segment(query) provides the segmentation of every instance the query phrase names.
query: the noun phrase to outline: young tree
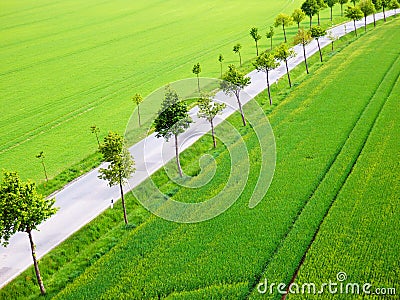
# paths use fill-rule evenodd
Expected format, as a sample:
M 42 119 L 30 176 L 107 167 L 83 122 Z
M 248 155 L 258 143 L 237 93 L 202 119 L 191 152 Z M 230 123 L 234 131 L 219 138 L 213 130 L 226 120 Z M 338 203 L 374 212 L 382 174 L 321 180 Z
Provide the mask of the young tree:
M 345 16 L 348 18 L 353 20 L 355 34 L 357 37 L 357 33 L 356 22 L 357 20 L 361 20 L 363 16 L 363 14 L 359 7 L 355 6 L 348 6 L 346 10 L 345 11 Z
M 320 27 L 320 11 L 326 8 L 327 6 L 327 5 L 324 0 L 317 0 L 318 8 L 317 16 L 318 20 L 318 24 Z
M 260 72 L 264 72 L 266 75 L 267 84 L 268 94 L 270 105 L 272 105 L 272 101 L 270 89 L 269 76 L 269 72 L 278 67 L 279 63 L 277 63 L 274 54 L 270 52 L 265 52 L 258 56 L 256 60 L 253 64 L 258 71 Z
M 220 75 L 221 73 L 220 77 L 222 78 L 222 74 L 223 64 L 224 58 L 222 54 L 219 54 L 218 60 L 220 64 Z
M 134 165 L 134 161 L 127 148 L 125 144 L 124 137 L 114 132 L 109 132 L 100 147 L 100 152 L 103 156 L 103 161 L 109 163 L 108 168 L 100 168 L 99 173 L 99 178 L 108 181 L 110 187 L 115 185 L 119 185 L 120 189 L 120 193 L 122 202 L 123 212 L 125 224 L 128 224 L 123 188 L 123 184 L 127 182 L 130 177 L 135 171 Z
M 318 26 L 312 26 L 311 30 L 311 37 L 316 39 L 318 46 L 320 56 L 320 60 L 321 62 L 323 61 L 321 47 L 320 48 L 319 38 L 326 35 L 326 30 L 325 30 L 320 26 L 316 25 Z
M 132 97 L 132 101 L 136 104 L 137 108 L 138 116 L 138 121 L 139 127 L 141 126 L 141 122 L 140 109 L 140 105 L 143 101 L 143 97 L 139 94 L 137 93 Z
M 385 10 L 388 6 L 389 8 L 390 2 L 392 0 L 382 0 L 382 7 L 384 18 L 385 23 L 386 21 L 386 15 Z
M 332 30 L 331 30 L 327 32 L 327 36 L 331 41 L 331 50 L 333 53 L 334 49 L 334 42 L 339 39 L 339 37 L 335 35 L 334 35 Z
M 340 3 L 341 9 L 341 15 L 343 18 L 343 5 L 349 2 L 347 1 L 349 0 L 338 0 L 339 5 Z
M 94 133 L 98 144 L 98 147 L 100 147 L 100 143 L 99 139 L 98 134 L 100 131 L 100 129 L 95 125 L 94 125 L 90 127 L 90 130 L 93 135 Z
M 174 136 L 175 142 L 176 161 L 180 177 L 183 177 L 179 156 L 178 139 L 178 135 L 184 132 L 189 126 L 192 121 L 189 115 L 187 106 L 185 102 L 181 101 L 176 91 L 172 90 L 169 86 L 167 86 L 163 103 L 157 117 L 154 122 L 155 130 L 157 133 L 156 137 L 163 137 L 167 142 L 171 136 Z
M 290 74 L 287 61 L 288 59 L 295 56 L 295 52 L 291 49 L 288 47 L 286 43 L 283 43 L 276 49 L 275 56 L 279 61 L 284 61 L 285 63 L 287 74 L 289 85 L 291 88 L 292 86 L 291 81 Z
M 293 22 L 293 21 L 292 17 L 286 14 L 282 13 L 280 13 L 275 19 L 274 25 L 275 27 L 282 26 L 283 29 L 285 42 L 287 42 L 286 32 L 285 27 L 290 26 Z
M 43 296 L 46 292 L 40 272 L 36 254 L 36 247 L 33 240 L 32 231 L 37 230 L 37 226 L 50 217 L 59 209 L 54 207 L 55 199 L 46 199 L 41 195 L 37 193 L 36 186 L 33 182 L 22 182 L 20 178 L 16 172 L 4 172 L 4 179 L 0 186 L 0 244 L 4 246 L 8 245 L 10 237 L 17 232 L 24 232 L 28 234 L 33 262 L 37 281 Z
M 199 75 L 201 71 L 201 68 L 200 63 L 198 63 L 194 65 L 192 70 L 193 74 L 194 74 L 197 76 L 198 90 L 200 94 L 200 82 Z
M 258 50 L 258 42 L 261 38 L 261 36 L 258 32 L 258 28 L 254 27 L 252 29 L 251 27 L 250 33 L 251 37 L 254 39 L 256 46 L 256 55 L 258 56 L 259 51 Z
M 361 0 L 359 3 L 359 7 L 362 12 L 364 16 L 364 27 L 366 33 L 367 25 L 367 16 L 371 14 L 375 14 L 375 8 L 371 0 Z
M 214 123 L 213 124 L 214 119 L 217 115 L 222 113 L 223 109 L 226 107 L 225 103 L 217 103 L 213 101 L 214 94 L 207 93 L 203 93 L 200 98 L 198 104 L 199 109 L 198 116 L 198 117 L 203 118 L 204 118 L 210 123 L 213 142 L 213 145 L 215 149 L 217 145 L 217 144 L 215 136 Z
M 241 51 L 242 45 L 240 43 L 236 43 L 238 44 L 234 45 L 233 50 L 233 52 L 239 55 L 240 67 L 242 66 L 242 61 L 241 54 L 240 49 Z
M 306 15 L 303 11 L 303 10 L 297 8 L 297 10 L 296 8 L 292 14 L 292 18 L 297 24 L 299 30 L 300 27 L 300 23 L 305 19 Z
M 391 0 L 388 7 L 391 9 L 394 9 L 395 11 L 395 16 L 396 14 L 396 8 L 397 10 L 400 6 L 400 3 L 396 0 Z
M 375 9 L 373 14 L 374 26 L 375 28 L 376 26 L 376 18 L 375 14 L 377 10 L 378 12 L 382 7 L 382 1 L 380 0 L 372 0 L 372 2 L 374 6 Z
M 242 119 L 243 125 L 246 126 L 246 122 L 244 114 L 242 109 L 242 105 L 240 99 L 240 92 L 247 86 L 251 83 L 250 77 L 247 77 L 241 72 L 233 65 L 229 65 L 228 70 L 223 76 L 223 81 L 220 86 L 224 93 L 228 95 L 235 95 L 237 100 Z
M 40 159 L 43 169 L 46 181 L 47 183 L 48 179 L 47 171 L 46 169 L 44 160 L 45 158 L 44 151 L 40 151 L 39 154 L 36 155 L 36 158 Z
M 326 5 L 330 8 L 330 19 L 332 23 L 333 20 L 333 8 L 336 3 L 338 3 L 338 0 L 324 0 L 326 1 Z
M 266 35 L 267 39 L 270 39 L 270 50 L 272 50 L 273 44 L 274 28 L 273 26 L 270 26 L 269 31 L 267 31 Z
M 294 38 L 294 43 L 297 44 L 301 44 L 303 48 L 303 53 L 306 70 L 307 74 L 309 74 L 307 59 L 306 52 L 306 45 L 310 43 L 312 39 L 310 31 L 300 28 L 298 31 L 297 35 Z
M 308 17 L 309 15 L 310 21 L 310 29 L 312 26 L 312 17 L 316 14 L 317 14 L 319 10 L 319 6 L 318 5 L 317 0 L 307 0 L 302 4 L 301 8 Z

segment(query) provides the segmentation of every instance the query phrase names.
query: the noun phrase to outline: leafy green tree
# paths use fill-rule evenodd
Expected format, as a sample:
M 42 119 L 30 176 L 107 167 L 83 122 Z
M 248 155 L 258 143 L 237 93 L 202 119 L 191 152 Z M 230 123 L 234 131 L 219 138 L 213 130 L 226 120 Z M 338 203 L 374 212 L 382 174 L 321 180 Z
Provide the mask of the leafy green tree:
M 165 95 L 162 105 L 157 117 L 154 122 L 155 130 L 157 133 L 156 137 L 163 137 L 167 141 L 174 135 L 175 143 L 176 161 L 180 177 L 183 176 L 179 157 L 178 138 L 179 134 L 183 133 L 190 125 L 192 121 L 188 113 L 188 109 L 186 103 L 183 101 L 181 101 L 176 91 L 167 86 L 166 88 Z
M 291 49 L 288 47 L 286 43 L 283 43 L 276 49 L 275 56 L 280 62 L 284 61 L 285 63 L 287 74 L 289 85 L 291 88 L 292 86 L 291 79 L 287 61 L 288 59 L 295 56 L 295 52 Z
M 197 76 L 198 90 L 200 94 L 200 82 L 199 75 L 201 71 L 201 68 L 200 63 L 198 63 L 194 65 L 192 70 L 193 74 L 194 74 Z
M 316 39 L 318 46 L 320 56 L 320 60 L 321 62 L 323 61 L 321 47 L 320 48 L 319 38 L 326 35 L 326 30 L 324 30 L 321 26 L 317 25 L 318 26 L 312 26 L 311 31 L 310 29 L 311 35 L 311 37 Z
M 246 122 L 240 99 L 240 92 L 247 86 L 251 83 L 250 77 L 247 77 L 241 72 L 233 65 L 229 65 L 228 70 L 223 76 L 223 80 L 220 85 L 221 88 L 225 94 L 230 95 L 235 95 L 237 100 L 242 119 L 243 125 L 246 126 Z
M 386 8 L 389 7 L 390 3 L 391 0 L 382 0 L 382 7 L 384 18 L 385 23 L 386 21 Z
M 375 14 L 375 8 L 371 0 L 361 0 L 359 3 L 359 7 L 362 12 L 364 16 L 364 28 L 366 32 L 367 26 L 367 16 L 371 14 Z
M 335 35 L 334 35 L 332 30 L 331 29 L 328 33 L 327 31 L 327 36 L 331 41 L 331 50 L 333 53 L 334 49 L 334 42 L 339 39 L 339 37 Z
M 258 71 L 263 72 L 266 74 L 268 94 L 270 105 L 272 105 L 272 101 L 270 89 L 269 76 L 269 72 L 278 67 L 279 63 L 277 63 L 274 54 L 270 52 L 265 52 L 258 56 L 256 60 L 253 64 Z
M 275 19 L 274 25 L 275 27 L 282 26 L 283 29 L 285 42 L 287 42 L 286 31 L 285 27 L 290 26 L 293 22 L 293 20 L 291 16 L 283 13 L 280 13 Z
M 203 93 L 200 98 L 198 102 L 199 111 L 198 113 L 198 117 L 206 119 L 210 124 L 214 148 L 216 148 L 217 144 L 215 136 L 214 119 L 217 115 L 222 113 L 223 109 L 226 107 L 225 103 L 218 103 L 213 101 L 214 94 L 208 93 Z
M 270 39 L 270 50 L 272 50 L 273 44 L 274 28 L 275 27 L 271 26 L 270 27 L 266 34 L 267 39 Z
M 125 224 L 128 224 L 123 188 L 123 184 L 127 182 L 130 177 L 135 171 L 134 165 L 134 161 L 129 152 L 126 146 L 124 137 L 114 132 L 109 132 L 100 147 L 100 152 L 103 156 L 103 161 L 110 164 L 105 168 L 100 168 L 99 173 L 100 173 L 99 178 L 108 181 L 110 187 L 115 185 L 119 185 L 124 217 Z
M 139 94 L 137 93 L 132 97 L 132 101 L 136 104 L 137 108 L 138 116 L 138 122 L 140 128 L 141 125 L 141 120 L 140 109 L 140 105 L 143 101 L 143 97 Z
M 396 8 L 397 10 L 400 6 L 400 3 L 396 0 L 391 0 L 388 7 L 391 9 L 394 9 L 395 11 L 395 16 L 396 14 Z
M 306 15 L 301 9 L 298 8 L 294 10 L 292 14 L 292 18 L 295 23 L 297 23 L 298 29 L 300 28 L 300 23 L 305 19 Z
M 234 45 L 233 50 L 233 52 L 239 55 L 240 67 L 242 66 L 242 61 L 241 54 L 240 49 L 241 51 L 242 45 L 240 43 L 236 43 L 238 44 Z
M 312 26 L 312 17 L 319 12 L 319 8 L 318 4 L 316 0 L 307 0 L 302 4 L 301 8 L 308 17 L 309 15 L 310 21 L 310 29 Z
M 318 8 L 317 16 L 318 20 L 318 25 L 320 25 L 320 11 L 326 8 L 327 6 L 327 5 L 324 0 L 317 0 Z
M 99 135 L 100 129 L 95 125 L 94 125 L 90 127 L 90 130 L 93 135 L 94 133 L 98 144 L 98 147 L 100 147 L 100 143 L 98 133 Z
M 298 31 L 298 32 L 294 38 L 294 43 L 297 44 L 301 44 L 303 49 L 303 54 L 306 70 L 307 74 L 309 74 L 307 59 L 306 52 L 306 45 L 310 43 L 312 39 L 310 31 L 300 28 Z
M 336 3 L 338 3 L 338 0 L 324 0 L 326 1 L 326 5 L 330 8 L 330 20 L 333 21 L 333 8 Z
M 349 0 L 338 0 L 339 5 L 340 3 L 341 9 L 341 15 L 343 18 L 343 5 L 349 2 L 347 1 Z
M 40 151 L 39 154 L 36 155 L 36 159 L 37 157 L 41 162 L 43 169 L 45 177 L 46 182 L 48 181 L 48 177 L 46 168 L 45 163 L 44 161 L 45 157 L 44 151 Z
M 253 39 L 254 39 L 256 46 L 256 55 L 258 56 L 259 51 L 258 48 L 258 42 L 261 38 L 261 36 L 258 32 L 258 28 L 254 27 L 252 29 L 251 27 L 250 34 Z
M 356 6 L 348 6 L 346 10 L 345 11 L 345 17 L 346 17 L 352 20 L 354 25 L 355 34 L 357 37 L 357 34 L 356 21 L 361 20 L 363 16 L 363 14 L 360 8 Z
M 0 244 L 4 246 L 8 245 L 10 237 L 17 232 L 24 232 L 28 234 L 33 262 L 37 280 L 42 296 L 46 293 L 43 281 L 40 272 L 38 262 L 36 255 L 36 247 L 33 240 L 32 231 L 36 230 L 41 223 L 57 212 L 58 208 L 53 207 L 56 199 L 46 199 L 41 195 L 37 193 L 36 187 L 35 183 L 29 181 L 24 183 L 16 172 L 4 172 L 3 182 L 0 185 Z
M 376 27 L 376 18 L 375 14 L 377 10 L 378 12 L 382 7 L 382 1 L 380 0 L 372 0 L 372 2 L 374 6 L 375 9 L 373 15 L 374 23 L 374 27 Z
M 219 54 L 218 60 L 220 64 L 220 75 L 221 73 L 220 77 L 222 78 L 222 74 L 223 64 L 224 58 L 222 54 Z

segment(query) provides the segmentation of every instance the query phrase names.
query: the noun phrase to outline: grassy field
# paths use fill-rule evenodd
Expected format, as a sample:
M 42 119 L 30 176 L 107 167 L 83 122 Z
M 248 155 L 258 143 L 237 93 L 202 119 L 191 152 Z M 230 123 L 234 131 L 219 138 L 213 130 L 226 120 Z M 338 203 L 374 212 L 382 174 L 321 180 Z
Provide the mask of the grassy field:
M 156 218 L 135 221 L 139 226 L 132 230 L 122 232 L 118 222 L 109 233 L 105 242 L 99 239 L 99 245 L 104 244 L 105 251 L 98 250 L 99 258 L 75 274 L 69 281 L 52 285 L 76 266 L 72 259 L 47 274 L 45 280 L 49 282 L 50 297 L 56 295 L 57 299 L 141 298 L 200 299 L 212 295 L 217 299 L 229 295 L 233 298 L 258 297 L 255 287 L 265 277 L 272 281 L 289 282 L 313 239 L 329 208 L 340 200 L 340 192 L 351 172 L 358 169 L 358 158 L 373 152 L 374 144 L 381 142 L 379 138 L 371 139 L 364 145 L 373 127 L 372 137 L 377 130 L 374 126 L 375 119 L 382 120 L 379 114 L 387 96 L 391 95 L 389 104 L 398 98 L 398 87 L 394 87 L 399 75 L 397 27 L 400 22 L 396 20 L 367 33 L 331 58 L 329 62 L 313 70 L 311 76 L 296 82 L 296 87 L 290 93 L 282 92 L 283 102 L 275 107 L 269 115 L 274 130 L 278 149 L 277 164 L 274 180 L 264 200 L 253 211 L 246 207 L 257 178 L 259 145 L 251 127 L 241 128 L 239 114 L 229 119 L 240 131 L 250 152 L 252 172 L 248 184 L 238 201 L 227 212 L 212 220 L 198 224 L 186 225 L 172 223 Z M 230 165 L 229 155 L 222 146 L 215 150 L 209 150 L 210 138 L 205 137 L 182 155 L 183 168 L 189 173 L 196 173 L 197 159 L 206 151 L 213 156 L 221 167 L 208 185 L 196 191 L 179 187 L 169 182 L 162 170 L 152 176 L 163 191 L 182 201 L 201 200 L 220 191 Z M 25 273 L 18 281 L 1 290 L 0 296 L 11 297 L 34 289 L 32 275 Z M 373 261 L 361 258 L 352 262 L 383 273 L 386 269 Z M 387 264 L 396 264 L 396 257 L 382 248 L 380 255 Z M 327 260 L 321 265 L 330 277 L 335 270 L 335 260 Z M 77 252 L 75 259 L 85 261 L 92 257 L 83 249 Z M 391 171 L 394 167 L 382 155 L 382 170 Z M 308 265 L 306 261 L 304 274 L 315 274 L 313 263 Z M 374 223 L 379 217 L 382 228 L 386 228 L 383 215 L 374 213 Z M 397 113 L 387 114 L 391 125 L 397 122 Z M 329 238 L 329 227 L 321 226 L 321 235 L 326 234 Z M 372 277 L 375 283 L 384 285 L 388 280 L 380 281 L 377 275 Z M 256 98 L 259 103 L 267 102 L 264 94 Z M 218 129 L 220 135 L 226 131 L 222 124 Z M 314 252 L 312 246 L 309 252 L 316 256 L 321 250 Z M 352 194 L 342 196 L 345 202 Z M 146 189 L 146 182 L 137 189 Z M 396 135 L 390 139 L 396 143 Z M 107 241 L 112 236 L 111 246 Z M 195 176 L 193 181 L 202 179 Z M 390 274 L 387 278 L 396 278 Z M 30 296 L 35 299 L 37 293 Z M 248 106 L 247 113 L 252 113 Z
M 249 35 L 250 26 L 258 26 L 263 36 L 259 46 L 265 49 L 268 43 L 264 35 L 276 15 L 280 12 L 291 13 L 294 8 L 299 7 L 301 0 L 252 1 L 244 5 L 242 1 L 203 1 L 199 3 L 173 0 L 167 1 L 76 1 L 1 1 L 0 6 L 0 56 L 2 63 L 0 67 L 0 104 L 2 111 L 0 122 L 0 167 L 19 171 L 23 178 L 43 180 L 41 165 L 35 156 L 40 150 L 45 152 L 48 172 L 51 178 L 72 166 L 79 168 L 80 162 L 97 151 L 95 137 L 89 131 L 90 125 L 97 124 L 100 128 L 102 137 L 110 130 L 123 131 L 134 108 L 130 98 L 136 91 L 146 95 L 163 84 L 192 76 L 191 70 L 194 63 L 201 62 L 204 77 L 219 77 L 218 55 L 222 53 L 225 57 L 224 65 L 238 62 L 238 58 L 232 51 L 233 44 L 240 42 L 243 46 L 242 55 L 245 62 L 255 56 L 254 42 Z M 275 44 L 282 40 L 282 29 L 276 28 Z M 147 112 L 157 110 L 158 102 L 147 107 Z M 329 13 L 326 9 L 322 15 L 322 21 L 326 23 Z M 288 28 L 288 36 L 295 34 L 296 26 Z M 137 140 L 145 133 L 137 130 Z M 339 16 L 339 5 L 335 9 L 335 16 Z M 87 165 L 93 164 L 91 156 Z
M 373 125 L 372 130 L 368 137 L 356 162 L 352 167 L 351 172 L 341 186 L 334 203 L 320 228 L 317 236 L 307 254 L 296 281 L 300 285 L 305 282 L 314 282 L 318 285 L 329 280 L 336 280 L 337 272 L 343 272 L 347 273 L 347 280 L 343 283 L 357 283 L 361 286 L 365 283 L 371 283 L 370 292 L 376 295 L 367 297 L 375 300 L 383 297 L 375 293 L 375 288 L 387 288 L 383 293 L 389 294 L 388 288 L 396 288 L 396 296 L 400 291 L 399 273 L 400 267 L 400 262 L 397 256 L 398 242 L 400 238 L 398 225 L 400 221 L 399 199 L 400 183 L 400 159 L 399 154 L 400 126 L 398 112 L 400 93 L 400 61 L 398 57 L 379 88 L 373 99 L 377 104 L 376 115 L 372 117 L 373 123 L 366 126 Z M 340 295 L 329 297 L 335 299 L 341 299 Z M 321 256 L 322 251 L 330 255 Z

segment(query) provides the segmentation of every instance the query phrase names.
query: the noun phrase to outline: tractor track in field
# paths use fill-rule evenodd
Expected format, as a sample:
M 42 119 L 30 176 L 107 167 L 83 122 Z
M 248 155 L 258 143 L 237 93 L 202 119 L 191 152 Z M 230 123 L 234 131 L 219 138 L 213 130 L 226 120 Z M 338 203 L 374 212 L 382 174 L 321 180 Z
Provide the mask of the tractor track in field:
M 346 140 L 339 146 L 332 159 L 328 164 L 323 173 L 316 186 L 294 219 L 292 223 L 265 264 L 262 271 L 256 278 L 250 289 L 246 299 L 248 299 L 251 294 L 255 289 L 272 260 L 274 259 L 278 252 L 283 246 L 288 236 L 314 196 L 323 183 L 329 172 L 332 168 L 358 125 L 363 120 L 363 116 L 367 110 L 370 104 L 377 92 L 381 87 L 396 64 L 400 61 L 400 56 L 395 61 L 382 77 L 382 79 L 374 93 L 361 111 L 350 131 L 348 132 Z M 336 199 L 351 173 L 360 155 L 381 112 L 386 102 L 394 87 L 392 84 L 391 88 L 382 104 L 378 108 L 378 110 L 373 119 L 367 131 L 362 143 L 356 151 L 357 151 L 350 162 L 350 165 L 342 181 L 340 182 L 335 194 L 332 199 L 329 206 L 321 220 L 317 228 L 294 273 L 290 281 L 288 287 L 296 279 L 298 272 L 305 259 L 307 253 L 315 239 L 323 222 L 328 214 Z M 398 73 L 395 82 L 400 78 Z M 286 295 L 285 295 L 281 299 L 285 299 Z

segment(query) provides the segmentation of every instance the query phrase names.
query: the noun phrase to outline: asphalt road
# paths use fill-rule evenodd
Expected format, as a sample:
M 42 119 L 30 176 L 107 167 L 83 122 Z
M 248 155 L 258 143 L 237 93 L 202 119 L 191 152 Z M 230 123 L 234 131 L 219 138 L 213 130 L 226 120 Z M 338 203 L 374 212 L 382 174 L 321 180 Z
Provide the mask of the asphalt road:
M 119 187 L 109 187 L 106 181 L 98 179 L 98 169 L 95 169 L 68 185 L 60 191 L 53 195 L 56 199 L 56 206 L 61 208 L 55 215 L 39 226 L 39 231 L 35 231 L 33 235 L 37 248 L 37 257 L 41 257 L 108 208 L 109 208 L 111 199 L 119 199 Z M 126 192 L 136 186 L 174 157 L 175 153 L 173 141 L 163 143 L 152 134 L 129 149 L 135 159 L 137 170 L 125 187 Z M 10 245 L 6 248 L 0 246 L 0 287 L 5 285 L 32 264 L 29 242 L 27 234 L 17 233 L 10 240 Z M 190 111 L 194 122 L 186 132 L 180 136 L 180 151 L 184 151 L 204 134 L 209 131 L 209 126 L 205 119 L 197 119 L 197 106 Z M 253 71 L 247 75 L 251 78 L 251 84 L 243 91 L 242 102 L 245 103 L 266 89 L 266 83 L 265 74 Z M 229 104 L 223 115 L 216 120 L 218 124 L 235 112 L 236 100 L 219 93 L 215 97 Z M 340 37 L 354 30 L 353 22 L 348 22 L 332 29 L 332 35 Z M 293 48 L 297 55 L 288 61 L 290 71 L 303 61 L 303 47 L 298 45 Z M 286 81 L 286 71 L 283 64 L 276 69 L 270 72 L 270 82 L 274 83 L 283 76 Z M 313 40 L 306 48 L 307 56 L 310 56 L 318 51 L 317 43 Z M 324 37 L 320 39 L 321 48 L 330 45 L 331 39 Z M 356 22 L 357 29 L 364 26 L 364 19 Z M 377 13 L 376 20 L 383 19 L 383 13 Z M 367 23 L 372 23 L 374 19 L 370 15 L 367 19 Z M 395 11 L 387 11 L 386 16 L 394 15 Z

